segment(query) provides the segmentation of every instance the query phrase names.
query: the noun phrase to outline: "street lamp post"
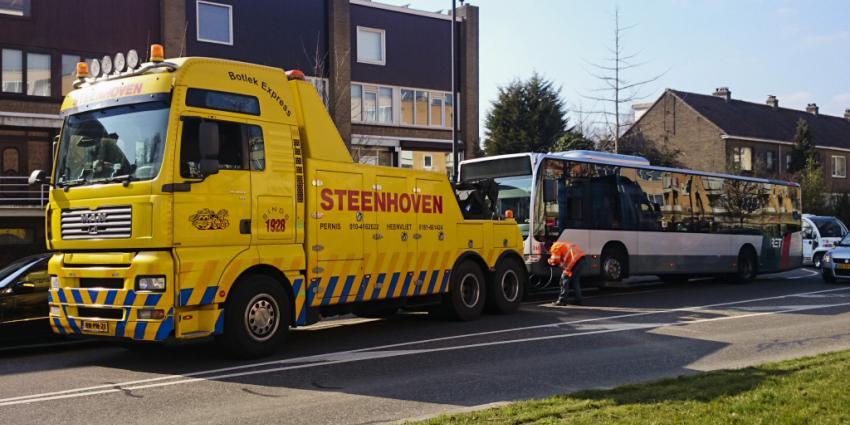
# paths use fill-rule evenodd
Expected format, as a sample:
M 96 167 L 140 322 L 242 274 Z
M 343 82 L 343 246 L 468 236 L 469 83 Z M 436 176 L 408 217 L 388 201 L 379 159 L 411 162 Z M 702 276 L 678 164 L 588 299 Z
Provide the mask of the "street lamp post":
M 458 139 L 460 110 L 459 106 L 460 104 L 458 95 L 459 89 L 460 49 L 457 48 L 459 36 L 456 32 L 457 23 L 456 18 L 456 0 L 452 0 L 451 29 L 451 40 L 452 46 L 451 50 L 452 58 L 452 91 L 453 105 L 452 140 L 452 181 L 457 183 L 458 177 L 459 156 L 458 151 Z M 460 1 L 462 7 L 464 0 Z

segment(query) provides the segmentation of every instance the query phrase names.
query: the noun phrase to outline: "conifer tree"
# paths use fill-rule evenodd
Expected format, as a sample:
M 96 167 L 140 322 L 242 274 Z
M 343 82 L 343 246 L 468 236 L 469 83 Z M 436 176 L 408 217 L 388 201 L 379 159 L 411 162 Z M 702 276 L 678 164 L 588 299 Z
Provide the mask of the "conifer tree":
M 807 121 L 802 118 L 798 120 L 795 135 L 793 141 L 794 144 L 791 150 L 791 160 L 788 171 L 793 174 L 803 170 L 811 158 L 815 166 L 819 166 L 815 149 L 815 144 Z
M 564 106 L 557 89 L 553 87 L 552 82 L 535 73 L 526 81 L 516 80 L 504 87 L 500 87 L 497 101 L 493 105 L 485 120 L 485 150 L 487 155 L 496 155 L 523 152 L 548 152 L 559 137 L 565 133 L 566 125 Z

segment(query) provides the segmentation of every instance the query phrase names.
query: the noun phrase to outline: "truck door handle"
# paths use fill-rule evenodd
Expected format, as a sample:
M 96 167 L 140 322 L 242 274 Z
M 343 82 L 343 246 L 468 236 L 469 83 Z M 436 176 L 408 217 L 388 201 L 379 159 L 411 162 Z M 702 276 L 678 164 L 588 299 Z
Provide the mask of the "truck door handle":
M 251 232 L 251 220 L 249 219 L 243 219 L 241 220 L 240 221 L 240 234 L 250 234 Z

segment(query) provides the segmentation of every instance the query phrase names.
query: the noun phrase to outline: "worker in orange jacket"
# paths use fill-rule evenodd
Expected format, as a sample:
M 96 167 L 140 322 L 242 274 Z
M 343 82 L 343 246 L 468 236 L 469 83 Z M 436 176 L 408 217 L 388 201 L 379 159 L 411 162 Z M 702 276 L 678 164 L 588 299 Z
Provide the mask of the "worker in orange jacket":
M 575 304 L 582 305 L 581 276 L 585 262 L 585 254 L 578 245 L 567 241 L 563 242 L 555 242 L 550 249 L 550 256 L 548 263 L 553 266 L 560 266 L 562 270 L 560 294 L 554 305 L 563 306 L 568 304 L 568 296 L 571 286 L 575 295 Z

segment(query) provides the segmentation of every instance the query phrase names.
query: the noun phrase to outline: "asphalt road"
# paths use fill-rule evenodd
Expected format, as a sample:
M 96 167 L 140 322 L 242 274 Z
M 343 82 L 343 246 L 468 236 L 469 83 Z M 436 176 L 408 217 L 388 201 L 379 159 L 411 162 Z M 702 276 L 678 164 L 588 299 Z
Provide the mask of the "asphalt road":
M 423 314 L 405 314 L 389 320 L 348 319 L 324 322 L 293 332 L 278 356 L 254 362 L 237 362 L 226 359 L 210 344 L 195 344 L 138 352 L 100 343 L 0 351 L 0 423 L 5 424 L 229 424 L 357 424 L 390 422 L 515 400 L 734 367 L 850 348 L 850 284 L 827 285 L 809 268 L 762 278 L 746 286 L 711 280 L 588 293 L 583 306 L 551 307 L 542 301 L 526 303 L 517 315 L 487 316 L 470 323 L 441 322 Z

